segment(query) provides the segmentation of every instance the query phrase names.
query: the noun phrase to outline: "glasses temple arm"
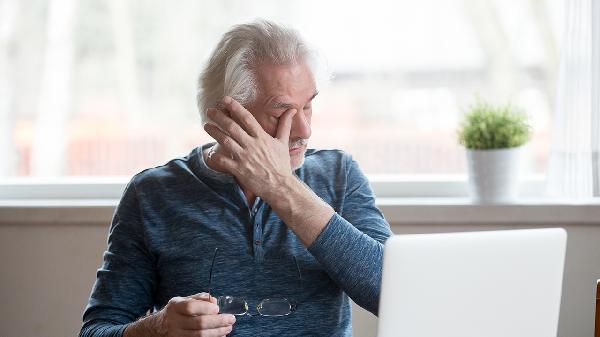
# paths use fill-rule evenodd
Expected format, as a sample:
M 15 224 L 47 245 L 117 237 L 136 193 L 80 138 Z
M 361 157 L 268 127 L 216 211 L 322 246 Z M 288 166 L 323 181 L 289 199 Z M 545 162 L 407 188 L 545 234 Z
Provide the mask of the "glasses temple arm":
M 302 276 L 299 263 L 295 255 L 294 258 L 293 256 L 297 268 L 299 280 L 300 286 L 300 291 L 301 291 L 303 287 Z M 292 304 L 291 310 L 293 311 L 296 310 L 297 306 L 297 303 L 295 302 L 290 304 Z
M 208 292 L 209 298 L 209 302 L 210 300 L 211 292 L 212 274 L 215 261 L 218 250 L 218 248 L 215 248 L 213 256 L 209 273 Z

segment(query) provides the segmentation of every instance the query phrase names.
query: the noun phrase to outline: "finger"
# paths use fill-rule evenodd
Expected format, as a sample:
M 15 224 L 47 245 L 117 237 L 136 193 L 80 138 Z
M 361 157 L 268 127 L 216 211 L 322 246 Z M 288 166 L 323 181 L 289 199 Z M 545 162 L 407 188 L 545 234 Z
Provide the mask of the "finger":
M 232 138 L 225 133 L 218 127 L 210 123 L 204 123 L 204 130 L 228 151 L 234 155 L 234 156 L 239 157 L 243 151 L 243 149 L 237 141 Z
M 226 327 L 234 324 L 236 320 L 234 315 L 228 314 L 220 314 L 216 315 L 208 315 L 190 316 L 180 321 L 180 327 L 185 330 L 195 330 L 214 329 L 222 327 Z
M 182 315 L 189 316 L 203 315 L 218 314 L 219 308 L 216 304 L 208 302 L 203 300 L 199 300 L 187 298 L 173 298 L 172 300 L 173 306 L 176 312 Z
M 212 120 L 214 125 L 220 128 L 223 132 L 227 134 L 234 139 L 241 145 L 247 143 L 250 139 L 249 135 L 236 121 L 229 116 L 225 112 L 215 108 L 208 108 L 207 111 L 207 116 Z
M 227 326 L 229 327 L 224 327 L 213 329 L 200 331 L 202 332 L 198 335 L 204 337 L 220 337 L 225 336 L 231 332 L 233 328 L 232 326 Z
M 203 292 L 201 293 L 199 293 L 191 295 L 186 298 L 189 298 L 199 300 L 203 300 L 208 301 L 209 297 L 209 293 Z
M 208 294 L 210 293 L 203 292 L 202 293 L 198 293 L 193 295 L 188 296 L 188 298 L 193 298 L 193 299 L 209 301 L 213 303 L 217 304 L 217 298 L 213 295 Z
M 224 167 L 226 170 L 235 175 L 237 171 L 238 165 L 236 161 L 222 154 L 216 152 L 210 157 L 210 161 L 220 166 L 220 167 Z
M 298 111 L 295 109 L 291 109 L 286 111 L 279 121 L 276 138 L 286 143 L 286 145 L 289 140 L 290 132 L 291 130 L 292 120 L 295 115 Z
M 231 332 L 233 328 L 231 325 L 227 327 L 223 327 L 214 329 L 202 330 L 185 330 L 179 329 L 173 332 L 172 334 L 178 337 L 192 337 L 215 336 L 225 336 Z
M 255 137 L 263 130 L 262 128 L 254 116 L 238 102 L 229 96 L 225 96 L 222 101 L 227 110 L 231 112 L 231 116 L 235 119 L 250 136 Z

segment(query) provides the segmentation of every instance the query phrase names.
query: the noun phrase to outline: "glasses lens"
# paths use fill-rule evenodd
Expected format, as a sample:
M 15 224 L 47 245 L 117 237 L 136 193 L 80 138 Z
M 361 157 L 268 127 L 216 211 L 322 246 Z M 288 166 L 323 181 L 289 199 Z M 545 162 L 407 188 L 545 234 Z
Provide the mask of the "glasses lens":
M 247 303 L 244 298 L 240 297 L 225 296 L 221 296 L 217 298 L 217 304 L 219 307 L 219 313 L 224 313 L 236 315 L 243 315 L 248 311 L 248 307 Z
M 283 298 L 275 298 L 271 299 L 266 299 L 261 302 L 257 307 L 259 313 L 264 316 L 283 316 L 287 315 L 291 313 L 291 304 L 287 299 Z

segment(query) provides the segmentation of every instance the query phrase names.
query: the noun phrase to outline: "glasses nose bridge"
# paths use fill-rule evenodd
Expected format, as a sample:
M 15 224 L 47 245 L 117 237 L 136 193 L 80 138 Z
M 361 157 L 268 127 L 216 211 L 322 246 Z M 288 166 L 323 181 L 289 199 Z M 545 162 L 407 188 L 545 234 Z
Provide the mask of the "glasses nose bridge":
M 258 309 L 258 305 L 248 305 L 248 308 L 246 312 L 246 315 L 253 317 L 257 316 L 261 316 L 261 315 Z

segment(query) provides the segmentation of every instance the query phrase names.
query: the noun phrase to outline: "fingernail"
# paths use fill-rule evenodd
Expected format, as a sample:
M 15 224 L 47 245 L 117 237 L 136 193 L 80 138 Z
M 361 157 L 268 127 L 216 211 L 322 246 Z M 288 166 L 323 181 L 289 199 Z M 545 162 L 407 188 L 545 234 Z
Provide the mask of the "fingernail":
M 233 324 L 237 321 L 236 320 L 235 316 L 231 315 L 230 316 L 231 317 L 228 317 L 227 321 L 229 324 Z

